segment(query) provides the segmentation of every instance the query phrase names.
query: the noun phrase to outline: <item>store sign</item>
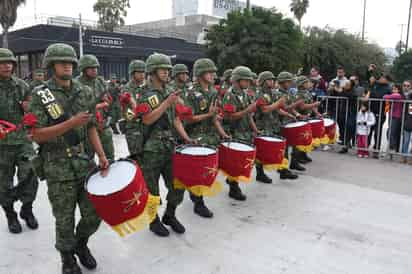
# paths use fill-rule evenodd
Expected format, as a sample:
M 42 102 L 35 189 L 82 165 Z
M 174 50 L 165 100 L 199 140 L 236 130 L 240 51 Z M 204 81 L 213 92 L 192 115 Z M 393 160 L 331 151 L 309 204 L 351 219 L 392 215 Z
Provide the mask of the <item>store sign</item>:
M 124 46 L 124 39 L 120 38 L 113 37 L 103 36 L 92 35 L 89 40 L 92 46 L 98 47 L 109 48 L 123 48 Z
M 226 17 L 227 13 L 228 13 L 234 10 L 244 8 L 245 8 L 247 3 L 236 0 L 214 0 L 213 3 L 213 15 L 216 16 L 222 17 Z

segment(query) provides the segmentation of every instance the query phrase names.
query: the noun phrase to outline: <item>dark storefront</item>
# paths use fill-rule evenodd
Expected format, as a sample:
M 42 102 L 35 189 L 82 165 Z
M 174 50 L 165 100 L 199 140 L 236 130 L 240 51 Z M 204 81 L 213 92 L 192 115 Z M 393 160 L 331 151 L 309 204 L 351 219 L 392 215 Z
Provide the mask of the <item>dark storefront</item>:
M 140 59 L 144 60 L 151 54 L 155 52 L 163 53 L 173 57 L 172 59 L 174 63 L 182 63 L 186 64 L 190 67 L 197 58 L 203 57 L 204 53 L 200 45 L 173 38 L 152 38 L 120 33 L 115 33 L 90 30 L 85 30 L 83 34 L 83 50 L 84 54 L 93 54 L 97 56 L 101 65 L 100 73 L 107 78 L 113 73 L 120 78 L 127 78 L 127 68 L 130 61 L 134 59 Z M 71 45 L 79 52 L 79 29 L 73 28 L 49 25 L 37 25 L 32 27 L 19 30 L 9 33 L 9 47 L 16 55 L 18 59 L 18 63 L 17 74 L 22 78 L 27 77 L 32 70 L 41 66 L 44 52 L 48 45 L 55 43 L 66 43 Z

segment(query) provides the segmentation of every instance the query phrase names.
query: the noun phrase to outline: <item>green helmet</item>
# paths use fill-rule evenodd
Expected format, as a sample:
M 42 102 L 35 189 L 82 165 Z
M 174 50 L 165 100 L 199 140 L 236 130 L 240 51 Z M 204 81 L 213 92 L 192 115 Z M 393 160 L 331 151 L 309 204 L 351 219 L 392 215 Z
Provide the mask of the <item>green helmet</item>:
M 0 62 L 11 62 L 15 64 L 17 63 L 17 61 L 13 53 L 13 52 L 8 49 L 4 48 L 0 48 Z
M 131 75 L 135 72 L 145 72 L 146 70 L 146 65 L 144 61 L 140 60 L 132 60 L 129 65 L 128 70 L 129 75 Z
M 248 67 L 244 66 L 239 66 L 235 68 L 232 73 L 232 77 L 231 80 L 233 81 L 248 80 L 252 81 L 253 79 L 253 72 Z
M 82 73 L 86 68 L 99 68 L 100 66 L 98 59 L 93 55 L 84 55 L 80 58 L 79 63 L 79 69 Z
M 223 80 L 226 81 L 230 80 L 232 75 L 233 69 L 228 69 L 224 71 L 223 76 Z
M 279 83 L 280 83 L 288 81 L 293 81 L 294 79 L 294 78 L 293 74 L 283 71 L 285 72 L 281 72 L 278 76 L 277 79 Z
M 173 66 L 172 73 L 172 78 L 175 78 L 178 74 L 182 73 L 186 73 L 188 74 L 189 72 L 188 67 L 184 64 L 177 64 Z
M 258 77 L 259 86 L 260 85 L 262 85 L 266 82 L 264 81 L 271 80 L 275 80 L 276 78 L 272 72 L 268 71 L 263 71 L 265 72 L 260 73 Z
M 258 75 L 254 72 L 252 72 L 252 75 L 254 80 L 258 79 Z
M 206 58 L 202 58 L 195 61 L 193 68 L 193 72 L 196 77 L 200 77 L 201 76 L 205 73 L 210 72 L 216 72 L 217 70 L 217 68 L 215 64 L 211 59 Z
M 166 55 L 158 53 L 154 53 L 147 58 L 146 63 L 146 72 L 148 73 L 152 73 L 156 71 L 158 69 L 172 69 L 171 61 L 169 57 Z
M 297 76 L 296 83 L 297 87 L 300 87 L 304 85 L 305 83 L 311 81 L 305 76 L 299 76 L 298 78 Z
M 46 49 L 43 62 L 43 66 L 47 68 L 51 67 L 55 62 L 70 62 L 76 67 L 78 63 L 77 56 L 77 55 L 73 47 L 67 44 L 60 43 L 56 43 L 51 45 Z

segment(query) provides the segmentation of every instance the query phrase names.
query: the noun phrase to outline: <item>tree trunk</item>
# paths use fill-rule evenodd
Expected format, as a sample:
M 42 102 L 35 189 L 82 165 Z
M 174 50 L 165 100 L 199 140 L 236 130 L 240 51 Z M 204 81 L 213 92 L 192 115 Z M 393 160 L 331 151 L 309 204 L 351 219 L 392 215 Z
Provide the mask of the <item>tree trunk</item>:
M 2 47 L 4 48 L 8 48 L 8 28 L 4 28 L 3 33 L 3 40 Z

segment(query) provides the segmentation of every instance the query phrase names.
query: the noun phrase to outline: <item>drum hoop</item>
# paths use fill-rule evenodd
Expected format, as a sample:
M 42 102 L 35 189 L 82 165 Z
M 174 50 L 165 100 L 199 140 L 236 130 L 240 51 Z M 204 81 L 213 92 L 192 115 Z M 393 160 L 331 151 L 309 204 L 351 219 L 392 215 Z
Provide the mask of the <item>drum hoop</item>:
M 248 142 L 236 139 L 233 139 L 229 141 L 223 141 L 219 144 L 222 145 L 224 144 L 222 143 L 238 143 L 246 145 L 251 147 L 255 149 L 256 149 L 256 146 L 253 144 L 248 143 Z
M 99 172 L 100 170 L 98 166 L 97 166 L 91 170 L 87 175 L 84 180 L 84 188 L 87 193 L 88 193 L 87 185 L 91 177 Z M 113 164 L 117 162 L 128 162 L 134 165 L 136 165 L 136 163 L 135 161 L 128 158 L 120 158 L 122 159 L 115 160 L 110 161 L 110 163 L 109 167 Z
M 298 121 L 286 123 L 281 126 L 281 128 L 286 128 L 286 125 L 296 123 L 301 123 L 299 122 L 305 123 L 301 126 L 304 126 L 308 124 L 309 124 L 309 122 L 304 120 L 300 120 Z M 290 128 L 294 128 L 292 127 L 287 127 Z
M 276 135 L 258 135 L 257 138 L 267 137 L 271 138 L 275 138 L 279 139 L 283 141 L 287 141 L 285 140 L 287 139 L 282 136 Z
M 183 144 L 185 145 L 180 145 L 175 148 L 175 153 L 178 154 L 182 154 L 187 155 L 187 154 L 182 153 L 181 149 L 182 150 L 186 148 L 197 147 L 201 147 L 211 149 L 215 152 L 207 155 L 212 155 L 217 153 L 217 148 L 211 145 L 203 144 L 198 145 L 192 144 Z M 193 156 L 206 156 L 204 155 L 190 155 Z
M 319 122 L 325 123 L 324 122 L 324 120 L 322 119 L 311 119 L 307 121 L 310 123 Z

